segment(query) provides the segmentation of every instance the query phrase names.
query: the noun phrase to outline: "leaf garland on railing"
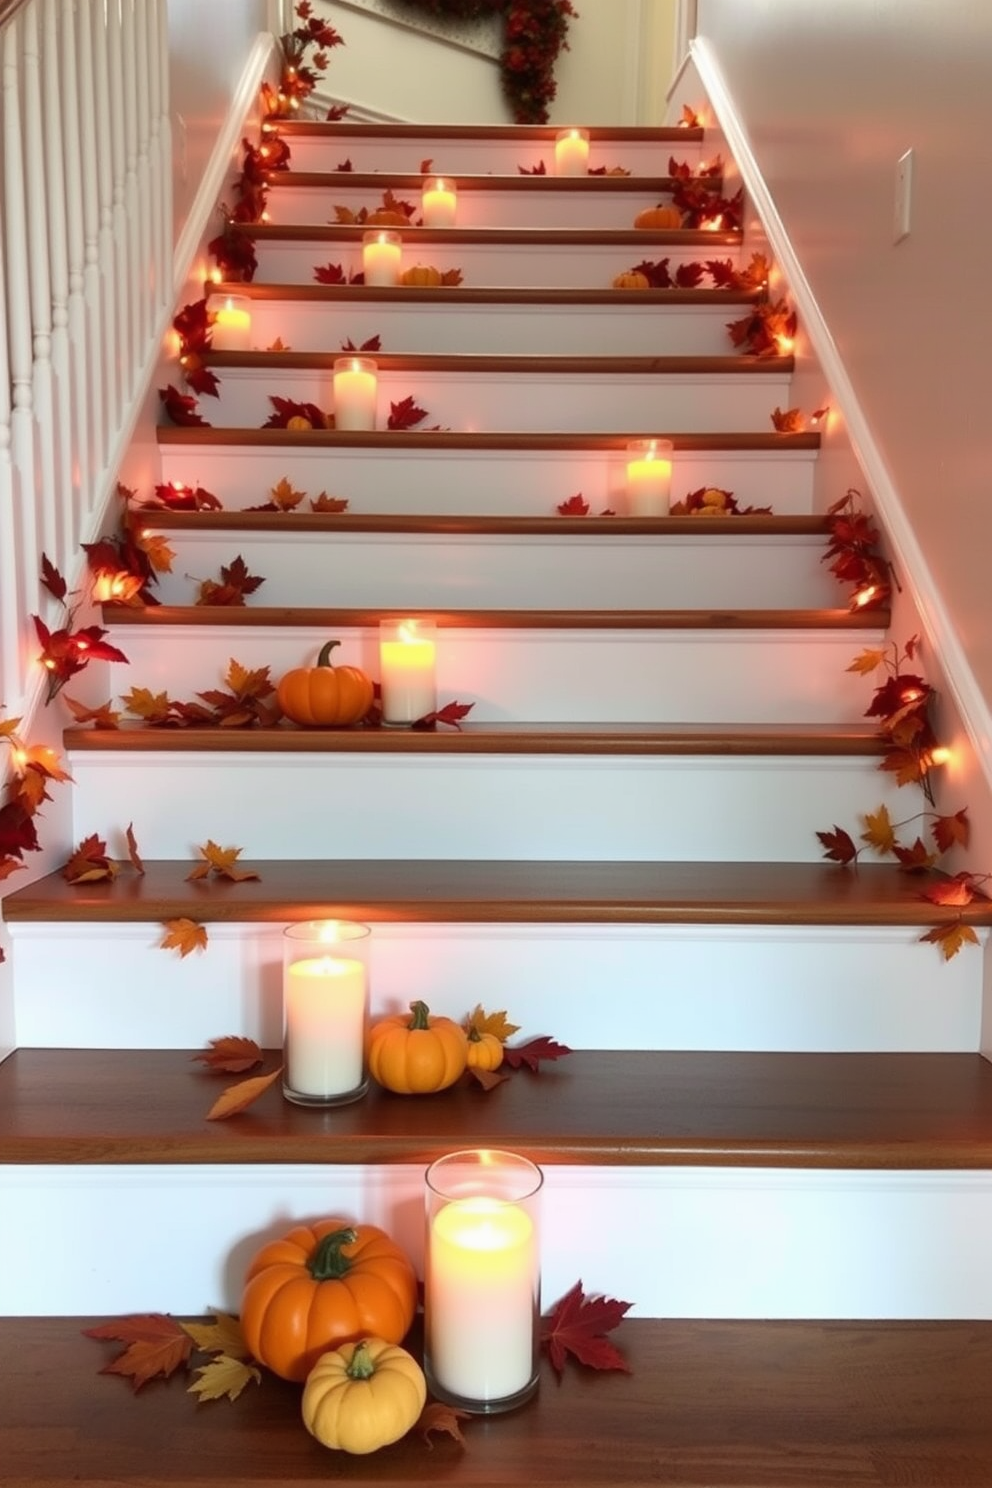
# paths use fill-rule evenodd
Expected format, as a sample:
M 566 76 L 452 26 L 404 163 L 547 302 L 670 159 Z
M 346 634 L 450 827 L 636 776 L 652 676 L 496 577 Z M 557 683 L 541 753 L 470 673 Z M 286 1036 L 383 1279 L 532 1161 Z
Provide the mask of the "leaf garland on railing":
M 3 799 L 0 805 L 0 883 L 25 866 L 24 853 L 41 851 L 35 820 L 44 802 L 51 800 L 48 790 L 49 783 L 66 783 L 72 778 L 61 765 L 58 753 L 48 746 L 25 744 L 18 732 L 20 717 L 0 719 L 0 740 L 9 750 L 12 769 L 3 789 Z M 0 962 L 5 958 L 0 947 Z
M 345 43 L 334 27 L 314 16 L 310 0 L 299 0 L 294 12 L 301 24 L 278 38 L 281 63 L 278 90 L 267 84 L 262 85 L 263 103 L 269 120 L 291 117 L 310 96 L 319 82 L 319 75 L 326 71 L 329 63 L 328 51 Z M 341 117 L 347 109 L 329 112 L 328 117 Z M 309 49 L 313 49 L 313 57 L 307 60 Z
M 188 303 L 174 318 L 172 324 L 179 341 L 178 359 L 185 383 L 194 393 L 219 396 L 219 379 L 204 363 L 212 348 L 212 331 L 217 315 L 209 310 L 207 297 L 198 300 Z
M 828 508 L 829 536 L 828 548 L 821 561 L 829 564 L 831 572 L 840 584 L 854 586 L 850 599 L 850 609 L 855 610 L 873 609 L 888 603 L 893 585 L 898 588 L 891 565 L 881 552 L 879 531 L 871 518 L 861 507 L 861 493 L 850 487 L 843 497 Z M 913 660 L 912 653 L 908 651 L 908 659 Z
M 52 701 L 69 679 L 84 670 L 92 660 L 127 663 L 124 653 L 104 639 L 109 632 L 96 625 L 76 627 L 75 620 L 81 601 L 78 597 L 72 605 L 65 579 L 43 553 L 40 579 L 42 584 L 66 611 L 66 624 L 52 630 L 36 614 L 31 616 L 41 649 L 37 658 L 47 673 L 46 705 Z
M 747 355 L 762 357 L 787 355 L 793 351 L 798 322 L 796 313 L 784 299 L 774 302 L 762 301 L 753 306 L 743 317 L 726 325 L 733 345 Z
M 165 389 L 159 389 L 159 396 L 165 412 L 171 423 L 179 427 L 210 427 L 209 421 L 200 414 L 196 398 L 191 395 L 185 395 L 170 383 Z

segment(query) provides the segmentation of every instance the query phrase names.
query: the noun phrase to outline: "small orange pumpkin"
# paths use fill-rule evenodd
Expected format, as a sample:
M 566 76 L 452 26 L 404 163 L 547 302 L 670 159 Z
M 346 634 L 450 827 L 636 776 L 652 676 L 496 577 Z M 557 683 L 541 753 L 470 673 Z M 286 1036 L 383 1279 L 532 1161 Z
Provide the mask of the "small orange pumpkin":
M 468 1057 L 468 1040 L 464 1029 L 453 1020 L 443 1017 L 431 1017 L 428 1006 L 422 1000 L 410 1004 L 410 1014 L 390 1015 L 371 1025 L 368 1041 L 368 1061 L 371 1074 L 384 1088 L 399 1094 L 420 1094 L 440 1091 L 452 1085 L 466 1069 Z
M 277 699 L 282 712 L 294 722 L 305 726 L 330 727 L 348 726 L 357 722 L 367 714 L 373 702 L 374 688 L 372 681 L 360 668 L 348 665 L 335 667 L 330 663 L 330 653 L 340 642 L 332 640 L 323 645 L 314 668 L 296 668 L 285 674 L 277 684 Z
M 467 1063 L 469 1068 L 490 1071 L 497 1070 L 504 1060 L 504 1044 L 495 1034 L 479 1031 L 473 1028 L 468 1031 Z
M 634 227 L 638 229 L 679 229 L 682 225 L 682 212 L 673 204 L 659 204 L 653 207 L 642 210 L 635 218 Z
M 429 287 L 439 286 L 442 281 L 441 273 L 436 267 L 417 264 L 407 269 L 401 274 L 401 283 L 406 286 Z
M 408 227 L 411 220 L 401 211 L 382 207 L 370 212 L 364 222 L 369 226 Z
M 346 1342 L 372 1335 L 399 1344 L 412 1324 L 417 1302 L 417 1277 L 407 1256 L 381 1228 L 366 1224 L 353 1225 L 336 1218 L 296 1227 L 281 1238 L 262 1247 L 249 1264 L 242 1301 L 241 1324 L 250 1355 L 284 1379 L 303 1382 L 322 1354 Z
M 617 274 L 612 283 L 612 288 L 617 289 L 639 290 L 650 288 L 648 277 L 639 270 L 631 270 Z

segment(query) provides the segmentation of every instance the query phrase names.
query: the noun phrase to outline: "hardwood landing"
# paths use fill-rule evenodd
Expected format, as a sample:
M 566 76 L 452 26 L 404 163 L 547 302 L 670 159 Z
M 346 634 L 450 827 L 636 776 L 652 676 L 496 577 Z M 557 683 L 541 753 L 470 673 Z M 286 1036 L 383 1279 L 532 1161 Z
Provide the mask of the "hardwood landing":
M 364 1458 L 330 1453 L 308 1436 L 299 1419 L 299 1389 L 268 1375 L 233 1404 L 196 1405 L 180 1379 L 150 1383 L 135 1399 L 125 1381 L 97 1373 L 121 1347 L 82 1337 L 81 1329 L 107 1318 L 0 1319 L 0 1455 L 4 1488 L 290 1488 L 328 1482 L 376 1484 L 380 1488 L 447 1482 L 460 1488 L 660 1488 L 989 1488 L 992 1476 L 992 1322 L 624 1321 L 613 1337 L 628 1358 L 632 1373 L 599 1373 L 570 1366 L 560 1384 L 545 1363 L 536 1399 L 515 1413 L 466 1423 L 464 1447 L 441 1435 L 432 1446 L 409 1438 Z
M 19 1049 L 0 1065 L 0 1164 L 77 1164 L 427 1163 L 461 1145 L 468 1131 L 475 1145 L 515 1150 L 542 1164 L 892 1170 L 972 1170 L 992 1168 L 992 1065 L 977 1054 L 848 1054 L 615 1051 L 577 1051 L 534 1076 L 523 1070 L 489 1093 L 467 1077 L 452 1089 L 431 1097 L 401 1097 L 374 1087 L 363 1101 L 326 1113 L 288 1104 L 274 1086 L 244 1116 L 209 1123 L 205 1115 L 222 1090 L 243 1076 L 206 1074 L 189 1051 Z M 280 1057 L 272 1050 L 264 1068 L 275 1069 Z
M 960 910 L 938 907 L 921 897 L 922 887 L 943 875 L 908 875 L 889 865 L 866 864 L 852 870 L 825 863 L 743 862 L 576 861 L 396 859 L 246 860 L 240 865 L 260 873 L 258 881 L 187 881 L 192 860 L 146 860 L 144 877 L 126 868 L 114 882 L 70 885 L 56 872 L 6 894 L 1 904 L 7 922 L 143 923 L 188 916 L 204 923 L 290 922 L 321 918 L 347 918 L 370 922 L 459 923 L 634 923 L 656 924 L 928 926 L 961 920 L 974 926 L 992 926 L 992 900 L 978 900 Z M 920 947 L 920 955 L 939 953 Z

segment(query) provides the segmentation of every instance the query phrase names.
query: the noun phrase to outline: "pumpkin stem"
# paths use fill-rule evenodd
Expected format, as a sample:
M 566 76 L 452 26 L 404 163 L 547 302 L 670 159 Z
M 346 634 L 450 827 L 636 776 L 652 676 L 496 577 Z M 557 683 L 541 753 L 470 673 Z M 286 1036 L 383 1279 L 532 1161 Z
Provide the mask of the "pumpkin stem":
M 410 1031 L 424 1031 L 430 1028 L 428 1004 L 419 1000 L 410 1004 L 410 1010 L 412 1017 L 408 1027 Z
M 369 1352 L 369 1340 L 362 1340 L 356 1344 L 352 1358 L 346 1370 L 347 1376 L 352 1379 L 365 1380 L 371 1378 L 376 1371 L 376 1366 Z
M 473 1023 L 466 1029 L 466 1037 L 470 1043 L 482 1041 L 482 1035 Z
M 334 647 L 340 645 L 339 640 L 329 640 L 321 649 L 318 656 L 316 664 L 319 667 L 324 667 L 331 666 L 330 654 Z
M 316 1282 L 341 1278 L 349 1272 L 354 1262 L 340 1253 L 344 1245 L 353 1244 L 357 1239 L 357 1232 L 352 1228 L 343 1228 L 329 1233 L 322 1238 L 307 1261 L 307 1269 Z

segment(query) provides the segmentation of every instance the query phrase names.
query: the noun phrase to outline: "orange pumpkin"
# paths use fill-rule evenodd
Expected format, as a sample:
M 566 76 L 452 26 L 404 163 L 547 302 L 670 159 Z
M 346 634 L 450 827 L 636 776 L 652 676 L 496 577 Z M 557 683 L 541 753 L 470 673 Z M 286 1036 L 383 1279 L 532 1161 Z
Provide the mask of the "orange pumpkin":
M 391 1015 L 377 1021 L 370 1029 L 368 1044 L 368 1061 L 371 1074 L 385 1088 L 399 1094 L 419 1094 L 440 1091 L 452 1085 L 466 1069 L 468 1055 L 468 1041 L 464 1029 L 450 1018 L 431 1017 L 426 1003 L 418 1001 L 411 1003 L 409 1014 Z
M 297 668 L 285 674 L 277 684 L 277 699 L 282 712 L 293 721 L 304 726 L 346 726 L 356 723 L 368 713 L 374 698 L 374 686 L 367 674 L 358 667 L 348 665 L 335 667 L 330 663 L 330 653 L 340 642 L 332 640 L 323 645 L 314 668 Z
M 406 227 L 410 226 L 410 220 L 406 214 L 401 211 L 382 207 L 376 209 L 369 214 L 365 220 L 368 226 Z
M 467 1058 L 468 1068 L 493 1071 L 499 1068 L 504 1058 L 504 1044 L 496 1035 L 486 1032 L 481 1033 L 474 1029 L 470 1029 L 467 1036 L 468 1040 Z
M 419 264 L 406 269 L 401 276 L 401 283 L 407 286 L 430 287 L 439 286 L 442 281 L 441 273 L 436 267 L 420 265 Z
M 254 1358 L 284 1379 L 303 1382 L 320 1356 L 344 1343 L 372 1335 L 398 1345 L 409 1330 L 415 1314 L 417 1298 L 417 1277 L 407 1256 L 384 1231 L 373 1225 L 350 1225 L 342 1219 L 330 1219 L 296 1227 L 280 1239 L 262 1247 L 249 1266 L 242 1300 L 241 1324 L 248 1349 Z
M 642 210 L 635 218 L 634 225 L 636 229 L 679 229 L 682 225 L 682 212 L 673 204 L 659 204 L 653 207 Z
M 634 289 L 638 290 L 650 288 L 650 284 L 647 276 L 637 269 L 623 272 L 615 277 L 612 283 L 613 289 Z

